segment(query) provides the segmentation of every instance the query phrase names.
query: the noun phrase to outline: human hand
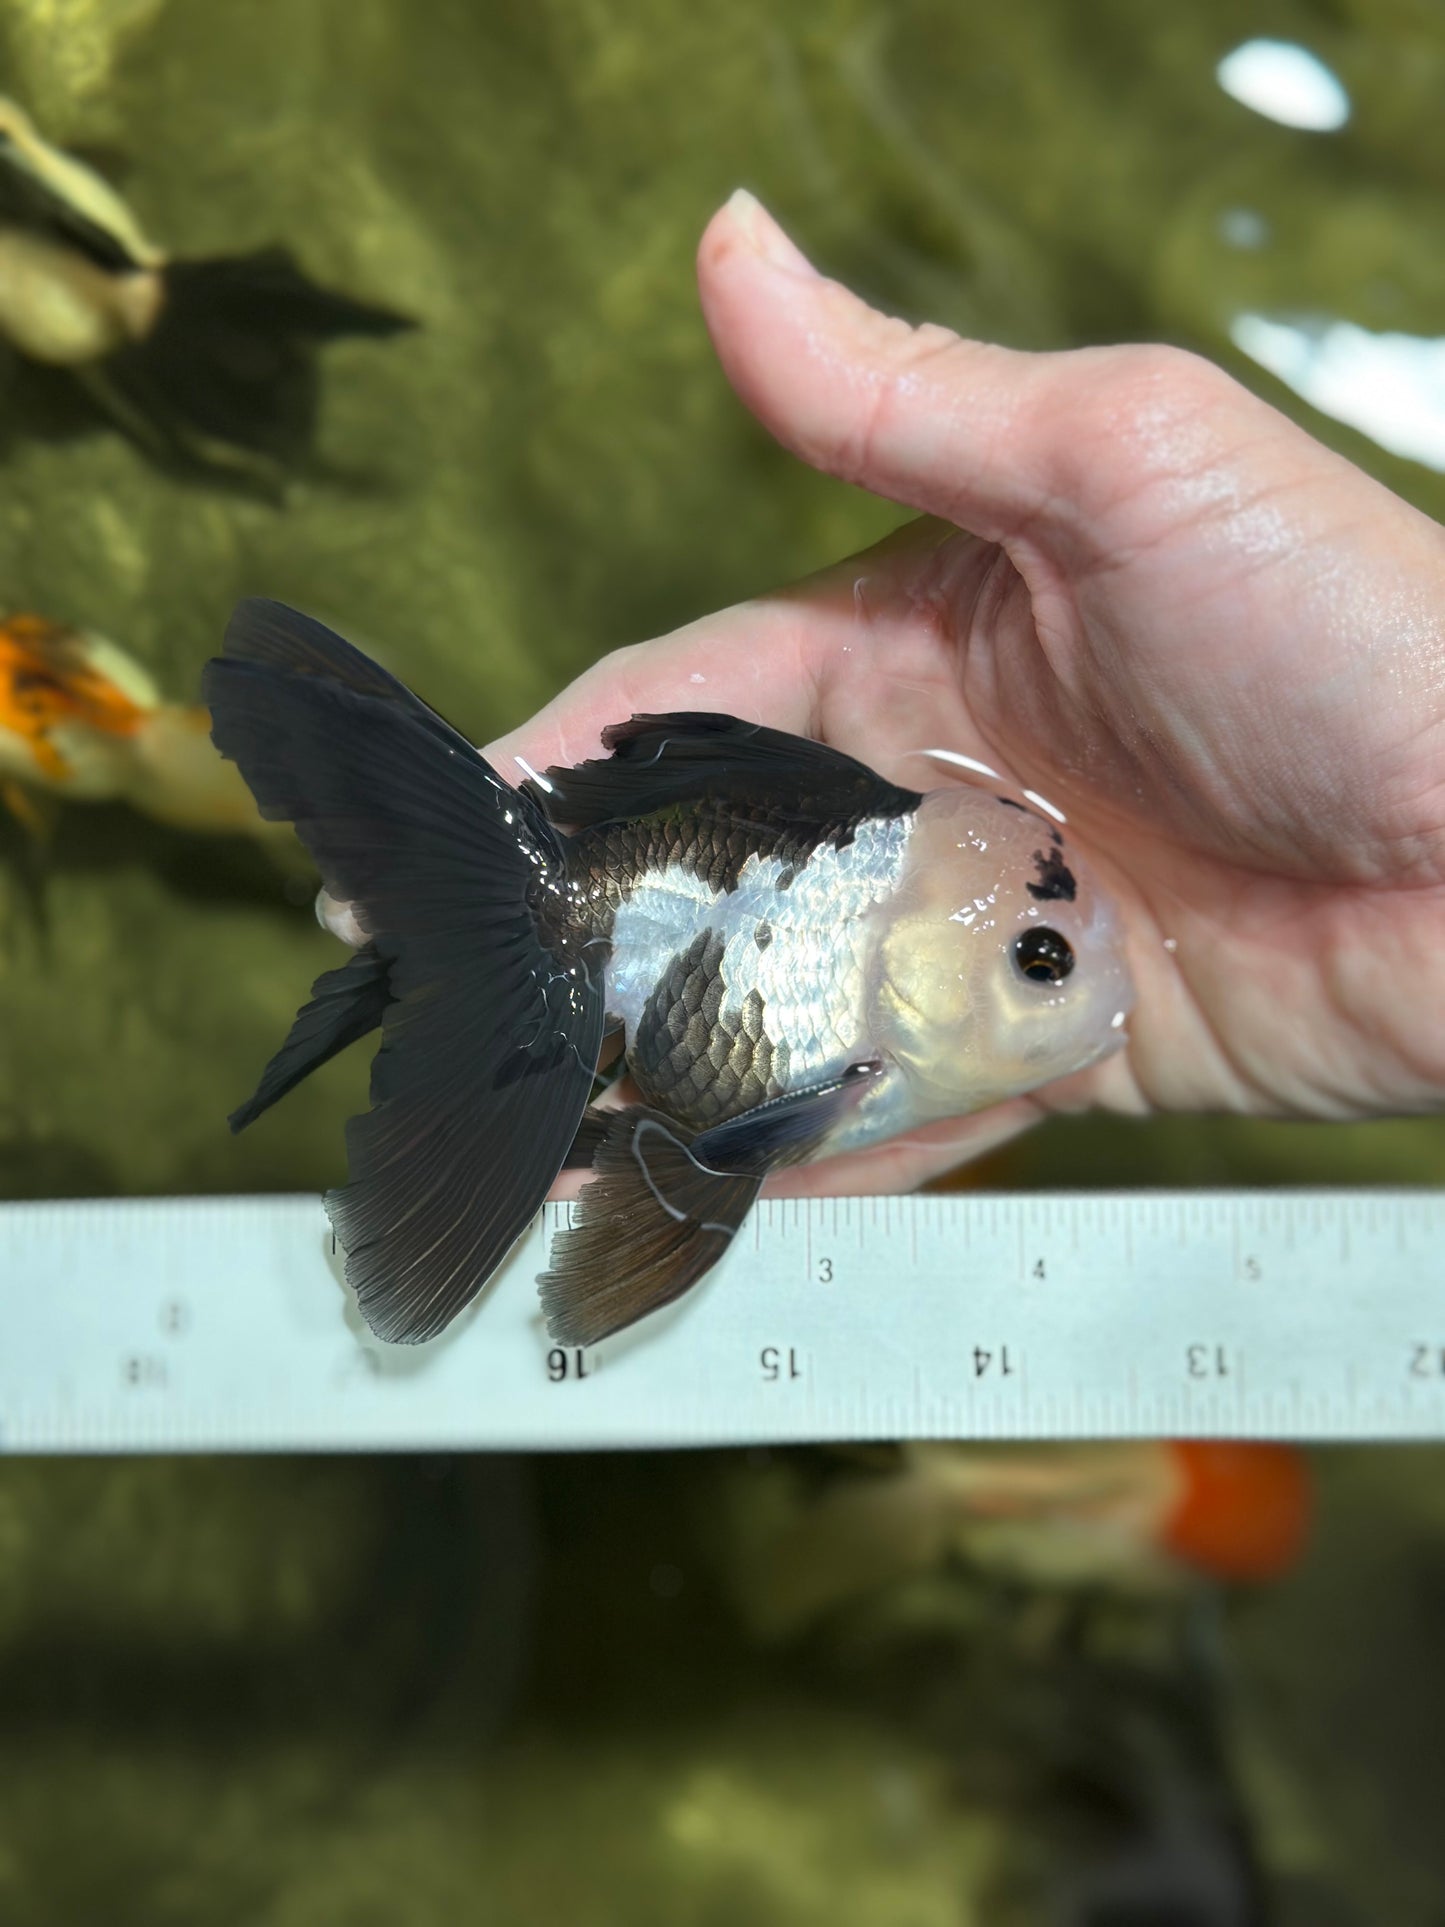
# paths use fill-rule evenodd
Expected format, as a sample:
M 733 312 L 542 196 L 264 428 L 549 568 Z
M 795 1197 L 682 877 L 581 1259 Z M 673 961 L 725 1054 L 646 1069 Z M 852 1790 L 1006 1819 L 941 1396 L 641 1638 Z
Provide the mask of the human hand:
M 961 752 L 1054 801 L 1123 916 L 1138 995 L 1125 1052 L 1032 1095 L 786 1176 L 777 1189 L 839 1193 L 908 1187 L 1059 1109 L 1216 1111 L 1329 1119 L 1431 1109 L 1445 1103 L 1445 532 L 1200 358 L 1158 346 L 1025 354 L 885 318 L 815 271 L 752 197 L 738 195 L 710 223 L 698 253 L 702 304 L 718 355 L 738 394 L 779 440 L 812 465 L 933 517 L 817 577 L 607 657 L 487 755 L 507 774 L 519 754 L 535 767 L 597 755 L 602 727 L 636 712 L 711 707 L 826 740 L 899 782 L 926 789 L 951 780 L 926 749 Z

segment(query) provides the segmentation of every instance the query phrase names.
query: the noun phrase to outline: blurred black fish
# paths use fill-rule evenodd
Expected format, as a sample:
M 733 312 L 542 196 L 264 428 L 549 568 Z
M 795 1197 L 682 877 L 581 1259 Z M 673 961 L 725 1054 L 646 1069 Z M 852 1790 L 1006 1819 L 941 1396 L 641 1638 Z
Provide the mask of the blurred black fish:
M 887 1138 L 930 1119 L 968 1112 L 1079 1069 L 1120 1046 L 1132 993 L 1114 916 L 1046 818 L 981 790 L 904 790 L 828 746 L 713 713 L 638 716 L 603 732 L 609 756 L 511 787 L 468 742 L 393 677 L 318 623 L 272 602 L 242 603 L 203 682 L 217 748 L 237 763 L 266 818 L 292 821 L 323 875 L 322 918 L 356 947 L 350 962 L 324 975 L 234 1126 L 238 1129 L 344 1045 L 383 1025 L 369 1113 L 347 1126 L 351 1182 L 327 1201 L 364 1318 L 383 1339 L 413 1343 L 438 1334 L 487 1281 L 568 1163 L 594 1171 L 540 1283 L 551 1332 L 560 1343 L 591 1344 L 680 1296 L 721 1257 L 772 1168 Z M 606 1030 L 620 1030 L 643 1103 L 584 1115 Z
M 0 98 L 0 334 L 26 359 L 71 370 L 129 434 L 162 457 L 274 478 L 309 452 L 320 393 L 315 349 L 328 340 L 352 334 L 384 338 L 415 326 L 409 318 L 312 283 L 286 248 L 272 246 L 242 255 L 176 261 L 151 242 L 116 191 L 81 161 L 44 141 L 19 106 Z

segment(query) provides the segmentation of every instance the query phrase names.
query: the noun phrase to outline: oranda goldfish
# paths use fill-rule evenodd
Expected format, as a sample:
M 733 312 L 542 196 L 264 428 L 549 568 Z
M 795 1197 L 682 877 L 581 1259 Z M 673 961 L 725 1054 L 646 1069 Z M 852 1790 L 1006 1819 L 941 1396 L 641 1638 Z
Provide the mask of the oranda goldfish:
M 285 249 L 273 246 L 246 255 L 174 260 L 151 241 L 117 192 L 83 162 L 46 142 L 17 104 L 0 98 L 0 335 L 30 360 L 72 370 L 128 432 L 165 455 L 272 475 L 304 453 L 313 433 L 317 401 L 316 345 L 344 335 L 388 336 L 413 325 L 406 317 L 320 287 L 308 278 Z
M 715 713 L 636 716 L 603 732 L 609 755 L 512 786 L 459 734 L 394 678 L 318 623 L 272 602 L 242 603 L 203 682 L 217 746 L 238 765 L 266 818 L 291 820 L 321 871 L 326 920 L 359 947 L 348 964 L 325 974 L 233 1126 L 238 1129 L 343 1045 L 382 1025 L 369 1112 L 347 1127 L 351 1181 L 326 1200 L 363 1316 L 380 1338 L 409 1343 L 436 1336 L 481 1289 L 569 1163 L 592 1169 L 540 1285 L 549 1327 L 558 1343 L 591 1344 L 680 1296 L 720 1258 L 771 1171 L 987 1105 L 1093 1063 L 1119 1045 L 1132 993 L 1114 916 L 1051 822 L 1014 801 L 972 789 L 905 790 L 828 746 Z M 619 1031 L 641 1102 L 585 1115 L 605 1032 Z
M 1300 1559 L 1308 1533 L 1312 1491 L 1305 1456 L 1290 1447 L 1257 1441 L 1117 1441 L 1033 1445 L 918 1443 L 870 1449 L 861 1472 L 841 1462 L 834 1477 L 810 1492 L 801 1480 L 792 1504 L 764 1503 L 746 1482 L 732 1494 L 728 1511 L 742 1575 L 739 1599 L 756 1631 L 771 1638 L 790 1636 L 835 1610 L 906 1579 L 945 1569 L 954 1561 L 1043 1590 L 1151 1595 L 1170 1592 L 1199 1577 L 1230 1583 L 1260 1583 L 1279 1578 Z
M 202 707 L 166 702 L 148 673 L 118 646 L 93 633 L 73 630 L 30 612 L 0 618 L 0 797 L 23 819 L 40 828 L 36 799 L 44 795 L 82 802 L 122 801 L 164 823 L 192 830 L 253 833 L 267 830 L 238 774 L 217 755 L 209 739 L 209 717 Z

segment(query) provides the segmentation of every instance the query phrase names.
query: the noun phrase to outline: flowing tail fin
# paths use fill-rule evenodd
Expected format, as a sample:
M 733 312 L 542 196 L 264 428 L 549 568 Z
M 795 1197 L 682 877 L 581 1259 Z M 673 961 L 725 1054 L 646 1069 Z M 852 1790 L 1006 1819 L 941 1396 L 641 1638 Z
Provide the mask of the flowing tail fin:
M 344 335 L 386 338 L 417 325 L 409 318 L 322 287 L 308 278 L 287 250 L 273 246 L 244 256 L 172 261 L 162 270 L 163 296 L 157 320 L 145 338 L 94 365 L 87 376 L 100 397 L 134 434 L 170 455 L 226 466 L 290 466 L 308 453 L 314 434 L 319 394 L 316 348 Z
M 371 945 L 366 945 L 339 968 L 323 973 L 312 986 L 311 1000 L 300 1010 L 283 1044 L 267 1064 L 253 1096 L 228 1119 L 232 1133 L 239 1133 L 318 1067 L 381 1024 L 390 998 L 387 964 Z
M 378 1337 L 417 1343 L 437 1335 L 477 1293 L 534 1215 L 566 1157 L 589 1093 L 604 1025 L 601 987 L 584 957 L 540 924 L 533 907 L 549 880 L 563 878 L 562 846 L 539 809 L 500 779 L 472 745 L 385 671 L 324 627 L 274 602 L 241 603 L 227 631 L 225 654 L 208 665 L 203 683 L 217 747 L 238 764 L 266 818 L 292 821 L 332 894 L 352 905 L 388 978 L 381 1046 L 373 1066 L 370 1111 L 347 1125 L 350 1182 L 326 1199 L 363 1317 Z M 275 1084 L 286 1087 L 322 1057 L 282 1062 L 309 1020 L 305 1012 L 247 1111 Z M 371 1011 L 360 979 L 368 968 L 352 961 L 352 1037 Z M 302 1053 L 330 1042 L 325 1017 Z

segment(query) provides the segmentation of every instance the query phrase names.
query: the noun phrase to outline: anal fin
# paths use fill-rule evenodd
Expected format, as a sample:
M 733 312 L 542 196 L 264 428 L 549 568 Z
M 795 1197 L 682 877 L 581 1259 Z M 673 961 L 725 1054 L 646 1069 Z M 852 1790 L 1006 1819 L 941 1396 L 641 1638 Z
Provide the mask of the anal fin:
M 593 1345 L 685 1294 L 720 1259 L 754 1203 L 768 1170 L 800 1160 L 818 1145 L 881 1068 L 872 1063 L 850 1067 L 841 1076 L 781 1096 L 695 1137 L 684 1126 L 646 1107 L 587 1113 L 568 1161 L 575 1169 L 589 1149 L 595 1175 L 573 1206 L 572 1223 L 553 1240 L 549 1268 L 538 1281 L 549 1333 L 559 1345 Z
M 593 1156 L 594 1177 L 573 1206 L 573 1222 L 553 1242 L 548 1270 L 539 1278 L 540 1297 L 551 1337 L 560 1345 L 592 1345 L 680 1297 L 720 1259 L 758 1194 L 762 1175 L 717 1172 L 700 1161 L 685 1129 L 653 1110 L 632 1107 L 609 1113 Z

